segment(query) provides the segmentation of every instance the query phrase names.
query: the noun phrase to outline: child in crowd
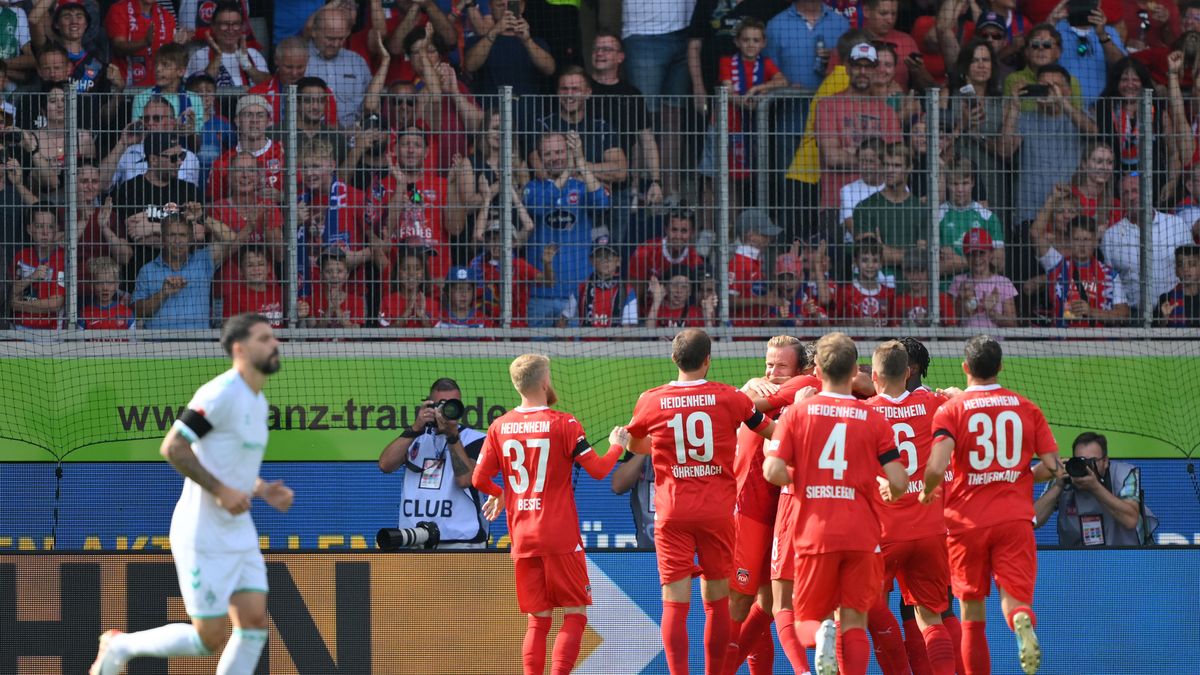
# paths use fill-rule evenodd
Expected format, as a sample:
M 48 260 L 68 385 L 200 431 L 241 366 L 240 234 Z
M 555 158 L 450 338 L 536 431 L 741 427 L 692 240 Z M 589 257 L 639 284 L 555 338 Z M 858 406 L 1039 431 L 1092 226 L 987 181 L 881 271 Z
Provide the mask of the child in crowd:
M 135 327 L 134 313 L 127 303 L 127 295 L 119 291 L 119 266 L 113 258 L 106 256 L 101 256 L 92 259 L 87 265 L 90 281 L 90 301 L 81 309 L 78 322 L 79 328 L 86 330 L 127 330 Z
M 578 318 L 580 327 L 636 326 L 638 321 L 638 310 L 636 294 L 630 285 L 619 277 L 620 255 L 610 243 L 607 228 L 593 228 L 593 246 L 590 254 L 593 272 L 590 278 L 581 284 L 564 311 L 560 326 L 567 326 L 573 319 Z
M 1161 295 L 1155 307 L 1156 322 L 1160 325 L 1171 327 L 1200 327 L 1200 246 L 1192 244 L 1175 247 L 1176 275 L 1180 281 L 1174 289 Z
M 1019 293 L 1009 278 L 996 273 L 992 260 L 994 253 L 994 243 L 987 230 L 978 227 L 969 230 L 963 238 L 962 251 L 968 262 L 969 271 L 955 277 L 948 291 L 955 299 L 956 314 L 961 318 L 961 325 L 982 329 L 1016 326 L 1016 314 L 1015 299 Z
M 310 326 L 322 328 L 337 327 L 352 328 L 361 327 L 366 315 L 363 296 L 354 291 L 353 287 L 348 283 L 349 271 L 346 261 L 346 255 L 339 249 L 329 249 L 320 258 L 320 281 L 312 285 Z
M 836 315 L 843 322 L 850 325 L 867 326 L 891 326 L 894 322 L 895 292 L 893 288 L 882 284 L 879 278 L 883 257 L 883 245 L 875 236 L 863 236 L 858 241 L 855 248 L 856 277 L 853 281 L 839 285 L 836 302 Z

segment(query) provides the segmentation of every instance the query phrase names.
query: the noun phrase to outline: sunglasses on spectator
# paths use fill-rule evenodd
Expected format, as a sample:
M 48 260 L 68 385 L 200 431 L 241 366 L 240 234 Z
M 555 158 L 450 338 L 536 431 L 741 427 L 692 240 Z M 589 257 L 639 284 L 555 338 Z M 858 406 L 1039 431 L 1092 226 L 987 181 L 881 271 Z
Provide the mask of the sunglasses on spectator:
M 171 115 L 159 114 L 148 114 L 143 116 L 142 120 L 149 122 L 159 122 L 168 120 L 173 118 Z
M 1045 41 L 1031 41 L 1029 45 L 1031 49 L 1051 49 L 1055 47 L 1056 43 L 1050 40 Z
M 164 153 L 160 155 L 159 154 L 160 158 L 166 161 L 177 164 L 181 162 L 185 156 L 184 152 L 180 151 L 181 152 L 169 153 Z
M 977 34 L 980 38 L 980 39 L 991 42 L 995 42 L 1004 41 L 1007 36 L 1001 32 L 992 32 L 982 33 L 983 32 Z

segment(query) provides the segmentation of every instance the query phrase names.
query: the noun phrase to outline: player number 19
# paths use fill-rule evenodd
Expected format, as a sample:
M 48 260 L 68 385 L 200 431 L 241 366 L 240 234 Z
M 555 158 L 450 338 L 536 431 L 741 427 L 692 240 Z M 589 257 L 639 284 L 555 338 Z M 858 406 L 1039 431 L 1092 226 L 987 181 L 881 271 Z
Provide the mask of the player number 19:
M 980 412 L 973 415 L 968 419 L 968 431 L 976 435 L 976 447 L 969 452 L 969 461 L 973 469 L 980 471 L 990 468 L 995 460 L 1003 469 L 1010 469 L 1016 466 L 1020 460 L 1023 440 L 1022 423 L 1018 414 L 1011 410 L 1004 410 L 997 415 L 994 422 L 988 414 Z
M 698 462 L 708 462 L 712 460 L 714 452 L 713 445 L 712 420 L 708 413 L 701 411 L 689 413 L 685 421 L 683 413 L 675 414 L 668 423 L 668 427 L 673 430 L 678 464 L 685 464 L 689 458 Z
M 530 488 L 530 480 L 529 471 L 525 465 L 527 455 L 526 448 L 537 451 L 537 465 L 534 475 L 533 491 L 540 494 L 544 489 L 546 469 L 549 455 L 550 439 L 529 439 L 524 443 L 514 439 L 508 439 L 502 446 L 502 451 L 505 458 L 509 460 L 513 471 L 508 478 L 511 487 L 514 493 L 523 494 Z

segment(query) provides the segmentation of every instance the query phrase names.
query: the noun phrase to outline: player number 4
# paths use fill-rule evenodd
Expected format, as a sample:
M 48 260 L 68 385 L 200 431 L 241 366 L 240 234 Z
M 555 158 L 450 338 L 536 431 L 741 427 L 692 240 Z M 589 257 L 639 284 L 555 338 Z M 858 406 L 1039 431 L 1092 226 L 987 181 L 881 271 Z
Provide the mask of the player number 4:
M 711 418 L 708 413 L 701 411 L 689 413 L 685 421 L 683 413 L 675 414 L 668 423 L 668 427 L 673 430 L 678 464 L 685 464 L 689 458 L 698 462 L 708 462 L 712 460 L 714 452 L 713 445 L 713 427 Z
M 980 471 L 990 468 L 995 460 L 1003 469 L 1010 469 L 1018 465 L 1021 455 L 1023 435 L 1021 419 L 1017 413 L 1007 409 L 997 415 L 995 421 L 986 413 L 977 413 L 968 418 L 968 431 L 976 435 L 976 447 L 969 452 L 969 461 L 973 469 Z
M 513 438 L 504 442 L 502 449 L 503 455 L 510 463 L 513 472 L 508 477 L 509 483 L 514 493 L 523 494 L 530 488 L 530 478 L 529 471 L 525 465 L 527 455 L 526 448 L 537 453 L 537 465 L 534 474 L 533 492 L 540 493 L 544 490 L 546 469 L 549 455 L 550 439 L 530 439 L 523 443 Z
M 847 427 L 845 422 L 839 422 L 835 426 L 822 450 L 818 460 L 818 468 L 832 470 L 834 480 L 842 480 L 844 473 L 848 466 L 845 457 L 846 431 Z

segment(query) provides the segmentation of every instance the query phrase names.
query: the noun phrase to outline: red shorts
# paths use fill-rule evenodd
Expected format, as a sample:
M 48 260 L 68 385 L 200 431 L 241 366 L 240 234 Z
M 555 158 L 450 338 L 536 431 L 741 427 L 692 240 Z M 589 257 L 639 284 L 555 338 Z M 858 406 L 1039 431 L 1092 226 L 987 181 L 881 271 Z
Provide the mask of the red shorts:
M 989 595 L 992 576 L 998 586 L 1017 600 L 1026 604 L 1032 603 L 1036 578 L 1037 564 L 1036 545 L 1032 523 L 1028 521 L 1011 521 L 987 527 L 950 534 L 947 545 L 953 593 L 961 600 L 981 600 Z
M 734 556 L 734 575 L 730 582 L 731 589 L 744 595 L 754 596 L 759 587 L 769 582 L 773 527 L 748 516 L 735 515 L 736 541 Z
M 735 528 L 732 515 L 727 518 L 697 521 L 672 519 L 656 520 L 654 533 L 660 581 L 663 585 L 694 576 L 696 558 L 698 557 L 701 577 L 711 580 L 730 578 L 733 566 L 733 553 L 735 538 Z
M 522 613 L 534 613 L 548 611 L 556 607 L 578 607 L 592 604 L 591 589 L 584 551 L 578 551 L 566 555 L 524 557 L 514 559 L 515 582 L 518 605 Z
M 837 608 L 845 607 L 865 612 L 879 602 L 883 571 L 883 559 L 879 553 L 859 551 L 839 551 L 819 554 L 796 554 L 794 565 L 793 609 L 797 621 L 820 621 L 826 618 Z
M 794 578 L 793 564 L 794 554 L 793 537 L 798 515 L 798 501 L 790 495 L 781 495 L 776 516 L 770 563 L 770 579 L 790 581 Z
M 917 540 L 889 543 L 882 546 L 884 565 L 883 588 L 885 592 L 891 587 L 893 579 L 898 580 L 905 604 L 922 606 L 934 612 L 944 612 L 948 606 L 947 589 L 950 579 L 945 535 L 936 535 Z

